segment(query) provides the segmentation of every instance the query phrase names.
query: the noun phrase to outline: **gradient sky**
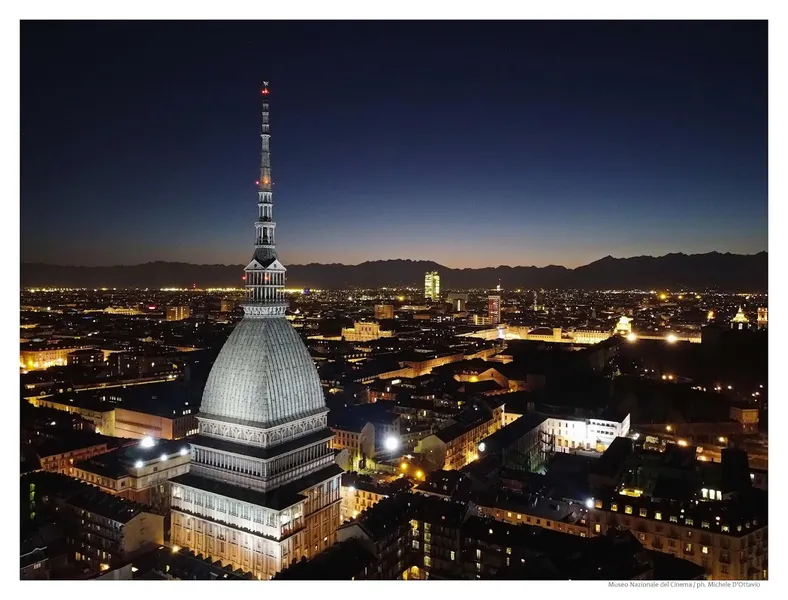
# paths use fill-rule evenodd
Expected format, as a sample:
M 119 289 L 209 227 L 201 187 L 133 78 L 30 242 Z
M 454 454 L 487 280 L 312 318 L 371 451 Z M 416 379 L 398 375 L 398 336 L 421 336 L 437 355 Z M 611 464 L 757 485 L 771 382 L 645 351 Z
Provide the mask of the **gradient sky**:
M 725 251 L 751 254 L 767 248 L 767 26 L 765 22 L 127 22 L 24 22 L 21 31 L 21 260 L 78 265 L 135 264 L 154 260 L 246 264 L 253 250 L 259 147 L 259 84 L 271 80 L 272 166 L 279 255 L 285 264 L 405 258 L 434 260 L 449 267 L 562 264 L 571 268 L 606 256 Z

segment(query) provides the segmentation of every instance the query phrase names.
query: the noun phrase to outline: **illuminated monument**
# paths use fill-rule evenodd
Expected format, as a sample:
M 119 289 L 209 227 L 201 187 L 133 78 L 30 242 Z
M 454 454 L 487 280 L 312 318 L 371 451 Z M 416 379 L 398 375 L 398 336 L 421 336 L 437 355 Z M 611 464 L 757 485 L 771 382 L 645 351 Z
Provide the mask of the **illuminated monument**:
M 199 432 L 191 443 L 191 472 L 171 480 L 172 543 L 256 575 L 259 579 L 269 579 L 292 562 L 319 553 L 334 544 L 340 519 L 340 468 L 329 445 L 333 435 L 326 422 L 327 412 L 319 377 L 308 350 L 285 316 L 287 304 L 283 294 L 286 269 L 276 256 L 269 141 L 269 87 L 266 81 L 262 90 L 262 146 L 254 256 L 245 269 L 246 300 L 243 304 L 244 316 L 221 349 L 207 381 L 198 418 Z

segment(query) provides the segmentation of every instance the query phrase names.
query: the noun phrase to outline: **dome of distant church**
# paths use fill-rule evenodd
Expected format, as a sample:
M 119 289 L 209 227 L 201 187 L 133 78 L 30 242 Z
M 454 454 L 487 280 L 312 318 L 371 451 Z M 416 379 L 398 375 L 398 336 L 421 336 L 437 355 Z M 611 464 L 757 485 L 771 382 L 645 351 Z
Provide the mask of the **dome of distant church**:
M 283 318 L 246 318 L 237 325 L 220 352 L 207 380 L 200 411 L 204 417 L 217 417 L 260 427 L 268 427 L 327 411 L 318 373 L 307 348 L 290 322 Z

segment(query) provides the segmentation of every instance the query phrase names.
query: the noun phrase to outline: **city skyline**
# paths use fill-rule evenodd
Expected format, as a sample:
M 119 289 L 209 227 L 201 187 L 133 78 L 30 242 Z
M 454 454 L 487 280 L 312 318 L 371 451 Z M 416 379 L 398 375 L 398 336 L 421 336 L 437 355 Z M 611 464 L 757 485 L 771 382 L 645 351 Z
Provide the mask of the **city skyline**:
M 82 265 L 138 264 L 156 260 L 211 264 L 244 264 L 253 228 L 257 105 L 253 97 L 263 80 L 270 80 L 276 126 L 272 129 L 273 172 L 280 225 L 287 233 L 277 242 L 285 264 L 332 263 L 354 264 L 381 259 L 431 260 L 450 268 L 520 265 L 576 267 L 606 257 L 724 252 L 754 254 L 767 249 L 766 24 L 757 22 L 587 23 L 276 23 L 120 23 L 24 23 L 22 27 L 21 252 L 23 262 Z M 63 50 L 53 59 L 41 35 Z M 134 39 L 144 33 L 148 43 L 138 48 Z

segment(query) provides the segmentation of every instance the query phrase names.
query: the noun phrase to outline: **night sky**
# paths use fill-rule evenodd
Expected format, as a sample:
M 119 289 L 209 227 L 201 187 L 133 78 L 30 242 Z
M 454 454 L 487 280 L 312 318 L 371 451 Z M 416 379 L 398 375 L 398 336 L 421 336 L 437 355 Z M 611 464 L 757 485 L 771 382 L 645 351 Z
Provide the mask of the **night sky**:
M 227 22 L 29 23 L 21 25 L 21 260 L 76 265 L 134 264 L 156 260 L 235 264 L 247 263 L 253 250 L 259 147 L 259 85 L 271 80 L 272 166 L 279 255 L 285 264 L 405 258 L 433 260 L 450 267 L 558 264 L 573 267 L 607 256 L 724 251 L 750 254 L 767 249 L 767 27 L 765 22 L 480 22 Z

